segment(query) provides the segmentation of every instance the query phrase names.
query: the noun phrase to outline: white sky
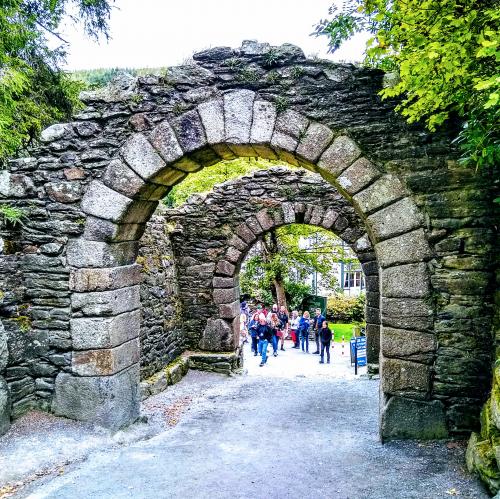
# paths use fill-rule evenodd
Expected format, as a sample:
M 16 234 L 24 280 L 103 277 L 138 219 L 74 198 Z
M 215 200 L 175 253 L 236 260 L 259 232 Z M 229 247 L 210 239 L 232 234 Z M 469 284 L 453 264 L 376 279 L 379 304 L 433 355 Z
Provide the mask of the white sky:
M 111 40 L 107 43 L 104 38 L 97 44 L 83 35 L 81 27 L 67 26 L 61 32 L 70 43 L 66 69 L 70 70 L 109 67 L 159 67 L 180 64 L 195 52 L 209 47 L 224 46 L 239 47 L 244 39 L 252 39 L 277 45 L 287 42 L 300 46 L 307 55 L 314 55 L 339 61 L 361 61 L 366 36 L 360 35 L 348 42 L 333 56 L 327 54 L 327 37 L 316 38 L 309 36 L 314 26 L 320 19 L 328 17 L 328 8 L 333 0 L 135 0 L 116 0 L 110 21 Z

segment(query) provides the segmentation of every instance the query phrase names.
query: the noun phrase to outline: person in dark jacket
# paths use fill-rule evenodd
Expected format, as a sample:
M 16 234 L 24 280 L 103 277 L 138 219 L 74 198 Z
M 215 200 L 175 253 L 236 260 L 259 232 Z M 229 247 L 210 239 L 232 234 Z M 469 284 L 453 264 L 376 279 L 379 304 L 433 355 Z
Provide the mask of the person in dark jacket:
M 249 323 L 248 329 L 251 337 L 251 349 L 253 353 L 254 351 L 254 356 L 258 356 L 258 344 L 257 331 L 257 327 L 259 324 L 259 313 L 255 312 L 257 313 L 254 313 Z
M 308 354 L 309 334 L 309 330 L 311 322 L 310 319 L 310 315 L 308 311 L 305 311 L 299 322 L 299 329 L 298 331 L 301 343 L 302 351 Z
M 258 340 L 258 350 L 261 355 L 261 359 L 260 367 L 264 366 L 267 361 L 267 349 L 268 345 L 272 340 L 272 336 L 273 336 L 271 327 L 267 323 L 265 315 L 261 313 L 259 316 L 259 323 L 256 329 L 256 332 Z
M 325 318 L 322 314 L 320 308 L 316 308 L 315 311 L 315 316 L 313 320 L 313 329 L 315 333 L 316 351 L 312 353 L 315 354 L 319 354 L 320 352 L 320 348 L 319 331 L 322 326 L 324 320 L 325 322 Z
M 319 336 L 321 344 L 321 358 L 319 362 L 320 364 L 324 364 L 324 354 L 326 349 L 327 363 L 330 363 L 330 346 L 332 339 L 332 332 L 328 326 L 327 320 L 323 320 L 321 328 L 319 331 Z

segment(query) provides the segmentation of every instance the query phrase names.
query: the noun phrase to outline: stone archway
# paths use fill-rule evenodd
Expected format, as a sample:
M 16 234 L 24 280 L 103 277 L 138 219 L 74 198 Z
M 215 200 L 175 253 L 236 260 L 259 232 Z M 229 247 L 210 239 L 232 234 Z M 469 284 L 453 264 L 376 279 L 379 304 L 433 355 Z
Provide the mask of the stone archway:
M 384 75 L 379 71 L 306 59 L 299 48 L 286 45 L 272 48 L 265 44 L 244 43 L 239 49 L 216 48 L 195 55 L 195 64 L 170 69 L 165 77 L 123 78 L 113 87 L 83 96 L 88 106 L 72 123 L 55 125 L 44 131 L 34 157 L 11 161 L 10 171 L 1 173 L 0 192 L 10 203 L 26 209 L 28 216 L 22 228 L 1 231 L 12 253 L 2 258 L 1 273 L 14 291 L 7 293 L 8 306 L 0 310 L 10 343 L 8 361 L 0 348 L 0 395 L 4 395 L 6 378 L 16 415 L 31 407 L 52 408 L 57 413 L 117 428 L 133 421 L 138 413 L 139 266 L 135 265 L 137 242 L 158 201 L 173 185 L 201 167 L 238 156 L 273 157 L 318 173 L 342 193 L 366 225 L 380 268 L 383 372 L 393 372 L 403 389 L 382 397 L 382 434 L 384 438 L 412 436 L 431 437 L 446 433 L 463 434 L 477 426 L 479 408 L 488 390 L 491 371 L 492 266 L 484 255 L 491 254 L 494 242 L 494 217 L 481 181 L 456 166 L 446 132 L 430 135 L 417 127 L 409 127 L 393 113 L 395 102 L 381 102 L 377 95 Z M 417 393 L 407 389 L 414 379 L 428 379 L 427 390 Z M 431 365 L 417 356 L 423 345 L 433 345 Z M 272 49 L 277 55 L 271 69 L 265 57 Z M 404 351 L 410 360 L 402 362 L 390 359 Z
M 397 177 L 383 172 L 364 156 L 359 146 L 346 135 L 336 135 L 327 127 L 291 110 L 279 113 L 274 104 L 257 97 L 254 91 L 238 90 L 204 102 L 173 120 L 164 120 L 148 133 L 134 133 L 122 146 L 118 156 L 106 169 L 101 180 L 93 180 L 83 197 L 82 208 L 87 215 L 83 237 L 68 243 L 68 263 L 72 268 L 73 296 L 72 337 L 79 348 L 72 355 L 72 374 L 61 374 L 56 385 L 56 410 L 63 415 L 81 417 L 69 393 L 92 392 L 99 394 L 92 409 L 87 397 L 86 411 L 93 410 L 95 418 L 105 423 L 110 403 L 123 402 L 113 410 L 115 419 L 121 410 L 124 418 L 134 418 L 139 410 L 136 394 L 139 326 L 131 317 L 139 307 L 137 272 L 133 265 L 138 237 L 161 197 L 187 174 L 226 158 L 237 156 L 256 156 L 281 160 L 317 172 L 338 189 L 352 204 L 365 223 L 376 252 L 380 268 L 382 325 L 388 327 L 387 334 L 406 334 L 407 349 L 420 349 L 423 334 L 432 329 L 432 310 L 425 300 L 429 292 L 429 276 L 425 262 L 432 256 L 423 229 L 423 217 Z M 389 437 L 397 433 L 401 412 L 418 410 L 425 436 L 441 436 L 445 433 L 444 413 L 439 402 L 425 402 L 430 393 L 430 366 L 418 362 L 382 360 L 382 387 L 387 379 L 399 379 L 396 390 L 385 390 L 387 403 L 383 408 L 383 432 Z M 235 308 L 234 302 L 219 304 L 219 308 L 229 308 Z M 392 346 L 394 342 L 385 338 L 383 329 L 382 344 Z M 410 388 L 416 385 L 423 389 L 414 394 Z M 230 246 L 229 253 L 239 252 L 236 246 Z M 126 336 L 120 321 L 127 321 Z M 410 285 L 401 286 L 402 275 Z M 244 226 L 256 236 L 256 229 Z M 98 340 L 93 332 L 101 330 Z M 411 398 L 400 397 L 408 391 Z

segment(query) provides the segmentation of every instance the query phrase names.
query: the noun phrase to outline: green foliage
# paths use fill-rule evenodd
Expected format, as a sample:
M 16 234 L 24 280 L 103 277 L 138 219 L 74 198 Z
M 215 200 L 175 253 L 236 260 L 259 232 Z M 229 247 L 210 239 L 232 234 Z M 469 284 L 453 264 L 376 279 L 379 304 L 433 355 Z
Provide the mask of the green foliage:
M 13 226 L 20 225 L 26 216 L 25 212 L 20 208 L 14 207 L 8 204 L 0 204 L 0 218 L 3 224 L 5 225 L 9 224 Z
M 73 80 L 83 82 L 86 88 L 95 89 L 103 87 L 110 83 L 116 76 L 122 73 L 127 73 L 135 77 L 149 75 L 165 75 L 167 69 L 163 67 L 155 68 L 116 68 L 107 68 L 84 70 L 74 71 L 70 73 L 70 76 Z
M 338 290 L 338 286 L 333 269 L 334 264 L 340 261 L 348 262 L 357 260 L 350 257 L 339 239 L 329 231 L 301 224 L 292 224 L 280 228 L 275 231 L 277 245 L 271 244 L 266 236 L 260 245 L 254 247 L 254 253 L 245 260 L 240 275 L 240 285 L 242 292 L 258 299 L 265 294 L 273 292 L 276 280 L 282 281 L 287 299 L 289 308 L 297 308 L 306 296 L 314 291 L 304 281 L 314 272 L 318 273 L 322 286 L 332 291 Z M 303 243 L 306 238 L 310 243 L 307 248 Z
M 334 294 L 329 296 L 327 302 L 327 318 L 336 322 L 362 322 L 364 319 L 364 309 L 366 297 L 363 293 L 357 297 L 344 295 L 345 294 Z
M 340 11 L 332 6 L 330 10 L 331 19 L 321 21 L 316 27 L 315 34 L 329 36 L 330 50 L 334 51 L 356 32 L 367 30 L 373 34 L 367 45 L 365 63 L 386 70 L 398 69 L 399 81 L 381 91 L 383 98 L 403 97 L 397 109 L 411 122 L 423 121 L 432 132 L 454 115 L 461 116 L 464 126 L 457 140 L 463 149 L 462 163 L 477 168 L 493 170 L 498 179 L 498 166 L 500 162 L 500 30 L 500 10 L 497 0 L 347 0 Z
M 66 16 L 66 10 L 75 7 L 79 10 L 77 19 L 89 35 L 96 37 L 101 33 L 107 34 L 107 21 L 110 10 L 109 2 L 105 0 L 8 0 L 3 2 L 0 11 L 0 162 L 31 143 L 43 128 L 53 122 L 68 119 L 79 104 L 77 96 L 83 85 L 71 79 L 59 68 L 65 57 L 63 48 L 66 43 L 57 35 L 57 27 Z M 47 45 L 50 37 L 59 39 L 62 43 L 62 47 L 51 49 Z
M 268 52 L 264 54 L 264 61 L 263 65 L 267 67 L 271 67 L 275 65 L 278 62 L 279 58 L 279 53 L 276 49 L 272 48 L 268 51 Z
M 256 170 L 269 168 L 275 164 L 269 161 L 251 158 L 240 158 L 230 161 L 222 161 L 212 166 L 207 167 L 195 173 L 188 175 L 186 179 L 172 188 L 172 189 L 163 201 L 167 206 L 172 207 L 178 206 L 185 202 L 189 196 L 193 194 L 210 192 L 215 185 L 250 173 Z
M 278 96 L 275 100 L 276 109 L 278 113 L 283 112 L 289 107 L 289 103 L 287 98 L 282 96 Z

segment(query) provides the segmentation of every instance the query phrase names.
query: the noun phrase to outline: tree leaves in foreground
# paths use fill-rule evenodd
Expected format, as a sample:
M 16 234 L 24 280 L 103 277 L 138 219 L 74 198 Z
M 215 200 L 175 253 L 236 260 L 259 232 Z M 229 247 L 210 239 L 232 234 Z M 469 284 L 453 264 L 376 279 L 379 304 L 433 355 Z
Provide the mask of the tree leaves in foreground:
M 343 42 L 358 32 L 369 31 L 373 36 L 367 43 L 365 63 L 386 70 L 399 70 L 399 80 L 396 85 L 382 90 L 382 97 L 403 97 L 398 109 L 409 122 L 423 121 L 430 130 L 434 131 L 453 115 L 458 115 L 463 121 L 463 127 L 456 140 L 462 148 L 462 163 L 489 172 L 494 172 L 497 179 L 499 174 L 500 154 L 500 12 L 498 0 L 344 0 L 342 9 L 330 8 L 330 19 L 321 21 L 316 27 L 315 35 L 328 35 L 330 51 L 336 51 Z
M 69 18 L 80 24 L 88 35 L 96 38 L 101 34 L 107 35 L 110 10 L 110 2 L 106 0 L 3 0 L 0 9 L 0 163 L 30 144 L 43 128 L 54 122 L 69 119 L 72 113 L 79 105 L 78 94 L 82 87 L 81 83 L 73 80 L 60 68 L 64 60 L 67 43 L 58 35 L 58 28 L 63 20 Z M 60 47 L 53 49 L 48 46 L 58 41 Z

